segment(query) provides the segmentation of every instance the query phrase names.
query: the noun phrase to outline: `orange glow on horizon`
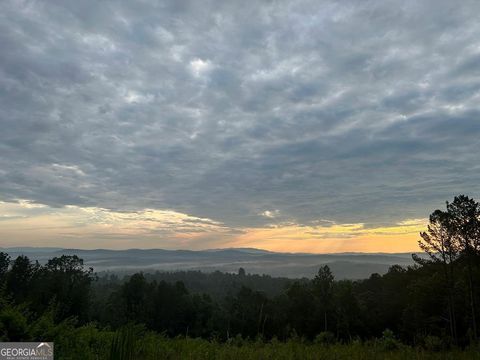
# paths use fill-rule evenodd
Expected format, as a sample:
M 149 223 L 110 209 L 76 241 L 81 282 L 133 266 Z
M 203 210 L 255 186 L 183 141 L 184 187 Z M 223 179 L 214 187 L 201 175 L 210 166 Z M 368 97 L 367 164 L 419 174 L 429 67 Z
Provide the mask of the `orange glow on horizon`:
M 408 219 L 391 226 L 372 227 L 362 223 L 350 224 L 305 225 L 292 223 L 273 224 L 262 227 L 231 228 L 222 223 L 209 219 L 197 217 L 169 210 L 146 209 L 134 212 L 116 212 L 101 208 L 68 206 L 60 209 L 31 203 L 26 200 L 15 203 L 0 202 L 0 247 L 37 246 L 46 246 L 76 248 L 109 248 L 113 249 L 142 248 L 188 249 L 197 250 L 216 248 L 249 247 L 281 252 L 327 253 L 350 252 L 412 252 L 419 251 L 418 245 L 419 233 L 426 228 L 427 219 Z
M 419 233 L 425 229 L 424 220 L 419 220 L 413 223 L 388 227 L 366 228 L 361 224 L 354 224 L 334 225 L 330 227 L 317 227 L 293 226 L 266 228 L 257 229 L 253 228 L 247 230 L 244 234 L 237 237 L 232 247 L 251 247 L 274 251 L 287 252 L 327 253 L 350 252 L 413 252 L 420 251 L 418 245 Z

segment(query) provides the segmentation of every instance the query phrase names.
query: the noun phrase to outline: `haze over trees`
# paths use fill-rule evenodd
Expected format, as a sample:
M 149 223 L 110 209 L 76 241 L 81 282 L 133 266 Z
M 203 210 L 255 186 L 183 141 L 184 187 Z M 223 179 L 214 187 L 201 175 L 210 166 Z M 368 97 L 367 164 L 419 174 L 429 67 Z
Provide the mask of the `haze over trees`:
M 429 258 L 414 256 L 415 264 L 407 267 L 393 265 L 385 275 L 373 274 L 365 280 L 335 280 L 329 267 L 321 265 L 314 279 L 281 279 L 249 274 L 242 268 L 235 274 L 212 273 L 207 275 L 199 272 L 136 274 L 123 277 L 108 275 L 98 278 L 75 254 L 52 258 L 43 266 L 22 255 L 13 260 L 6 253 L 0 253 L 0 341 L 55 340 L 58 353 L 63 355 L 78 345 L 87 349 L 82 358 L 121 358 L 116 355 L 131 345 L 129 358 L 161 358 L 170 351 L 185 352 L 192 356 L 211 358 L 200 351 L 226 354 L 230 351 L 251 351 L 252 357 L 271 356 L 276 349 L 283 349 L 285 357 L 296 345 L 305 358 L 331 347 L 340 353 L 356 347 L 362 351 L 403 351 L 404 356 L 412 356 L 420 351 L 448 351 L 454 358 L 478 356 L 478 303 L 480 296 L 480 204 L 467 196 L 459 195 L 446 204 L 446 210 L 436 210 L 431 214 L 428 229 L 420 234 L 419 245 Z
M 205 274 L 217 271 L 225 273 L 238 273 L 240 267 L 253 274 L 263 274 L 278 278 L 312 278 L 316 275 L 320 264 L 327 264 L 337 280 L 346 279 L 366 279 L 373 273 L 385 274 L 392 265 L 408 266 L 414 263 L 411 253 L 330 253 L 326 254 L 292 253 L 273 252 L 265 250 L 246 248 L 235 248 L 200 250 L 132 249 L 120 250 L 100 249 L 86 250 L 74 249 L 21 247 L 2 249 L 13 258 L 23 255 L 34 261 L 38 260 L 41 264 L 45 264 L 49 259 L 63 255 L 76 255 L 84 260 L 85 265 L 93 267 L 95 272 L 101 274 L 105 272 L 113 272 L 119 275 L 131 275 L 136 272 L 165 272 L 200 271 Z M 188 278 L 179 279 L 180 281 L 189 282 Z M 428 255 L 418 253 L 422 258 Z

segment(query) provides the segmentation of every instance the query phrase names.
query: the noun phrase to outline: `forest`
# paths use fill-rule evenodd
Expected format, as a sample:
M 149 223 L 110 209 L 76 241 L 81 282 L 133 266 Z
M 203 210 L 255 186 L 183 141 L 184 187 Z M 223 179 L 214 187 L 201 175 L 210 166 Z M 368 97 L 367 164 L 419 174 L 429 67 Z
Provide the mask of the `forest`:
M 438 358 L 463 359 L 480 358 L 479 336 L 480 266 L 480 204 L 467 196 L 461 195 L 446 203 L 446 210 L 436 210 L 430 215 L 428 228 L 419 235 L 419 245 L 429 258 L 414 257 L 415 265 L 407 267 L 392 266 L 385 275 L 374 274 L 363 280 L 336 280 L 327 265 L 319 265 L 318 274 L 312 279 L 291 279 L 249 274 L 241 267 L 236 274 L 215 272 L 207 274 L 193 271 L 170 273 L 139 273 L 120 277 L 114 274 L 96 274 L 76 255 L 66 255 L 50 259 L 46 264 L 39 264 L 22 255 L 12 260 L 6 253 L 0 253 L 0 341 L 55 341 L 55 358 L 62 359 L 217 359 L 291 359 L 384 359 Z

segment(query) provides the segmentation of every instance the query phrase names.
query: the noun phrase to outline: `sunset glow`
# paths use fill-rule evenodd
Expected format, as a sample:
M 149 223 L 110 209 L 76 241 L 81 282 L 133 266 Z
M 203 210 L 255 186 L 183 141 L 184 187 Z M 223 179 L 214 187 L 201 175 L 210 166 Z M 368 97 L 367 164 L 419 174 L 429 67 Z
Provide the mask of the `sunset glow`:
M 69 206 L 62 208 L 54 208 L 22 200 L 15 203 L 0 202 L 1 225 L 0 233 L 4 246 L 43 246 L 85 248 L 140 248 L 199 249 L 237 247 L 251 247 L 280 252 L 302 252 L 325 253 L 348 252 L 405 252 L 418 251 L 417 242 L 419 232 L 425 229 L 426 219 L 407 220 L 392 226 L 368 226 L 364 224 L 342 224 L 328 223 L 304 225 L 291 223 L 279 224 L 271 224 L 265 227 L 249 228 L 233 228 L 210 219 L 196 217 L 169 210 L 162 211 L 150 209 L 134 212 L 116 212 L 101 208 Z

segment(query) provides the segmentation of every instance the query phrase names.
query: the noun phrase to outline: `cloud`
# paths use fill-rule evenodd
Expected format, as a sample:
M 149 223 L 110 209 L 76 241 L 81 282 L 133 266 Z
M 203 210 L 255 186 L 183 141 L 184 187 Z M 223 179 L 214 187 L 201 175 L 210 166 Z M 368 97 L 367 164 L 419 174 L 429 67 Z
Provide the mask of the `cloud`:
M 206 73 L 207 72 L 212 69 L 212 64 L 207 59 L 206 61 L 197 58 L 191 61 L 190 61 L 189 65 L 192 72 L 195 77 L 199 77 Z
M 69 205 L 60 209 L 23 200 L 12 202 L 0 202 L 0 235 L 3 247 L 32 245 L 74 248 L 138 248 L 203 249 L 225 247 L 254 247 L 279 251 L 304 252 L 320 252 L 373 251 L 396 252 L 415 250 L 419 232 L 425 229 L 426 219 L 407 219 L 395 226 L 379 226 L 368 228 L 363 224 L 325 224 L 324 220 L 316 221 L 311 225 L 305 225 L 292 222 L 285 222 L 261 227 L 245 228 L 233 228 L 219 222 L 206 218 L 200 218 L 170 210 L 145 209 L 141 211 L 120 212 L 94 207 L 82 207 Z
M 364 224 L 367 229 L 380 223 L 392 226 L 406 219 L 423 218 L 457 193 L 480 196 L 479 125 L 480 84 L 478 2 L 409 1 L 393 2 L 324 1 L 266 2 L 246 6 L 237 2 L 146 1 L 133 5 L 126 2 L 52 1 L 47 3 L 9 0 L 0 3 L 0 154 L 0 200 L 28 199 L 32 203 L 61 209 L 67 206 L 105 209 L 112 212 L 173 211 L 198 218 L 209 218 L 232 229 L 263 228 L 273 220 L 261 213 L 278 210 L 279 220 L 304 225 L 323 218 L 339 224 Z
M 275 209 L 276 210 L 266 210 L 260 213 L 261 216 L 272 219 L 278 217 L 280 214 L 279 210 Z
M 19 199 L 17 202 L 0 202 L 0 214 L 2 246 L 37 245 L 45 245 L 67 247 L 162 247 L 176 248 L 181 247 L 202 248 L 209 243 L 212 247 L 216 244 L 215 239 L 221 236 L 224 241 L 238 232 L 208 218 L 200 218 L 170 210 L 145 209 L 141 211 L 129 212 L 120 212 L 94 207 L 81 207 L 73 205 L 69 205 L 60 209 Z

